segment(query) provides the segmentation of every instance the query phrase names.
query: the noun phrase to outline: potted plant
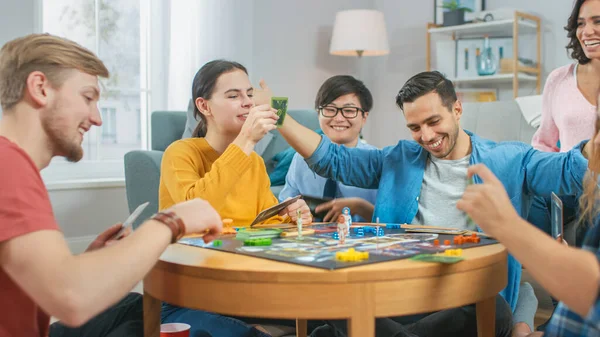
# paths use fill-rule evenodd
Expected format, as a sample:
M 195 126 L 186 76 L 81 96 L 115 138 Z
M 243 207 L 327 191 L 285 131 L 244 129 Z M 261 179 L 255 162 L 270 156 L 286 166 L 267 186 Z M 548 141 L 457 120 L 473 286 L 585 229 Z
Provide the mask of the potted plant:
M 460 25 L 465 23 L 464 14 L 466 12 L 473 12 L 470 8 L 459 5 L 461 4 L 456 0 L 447 0 L 443 2 L 441 7 L 447 10 L 443 14 L 443 26 L 449 26 Z

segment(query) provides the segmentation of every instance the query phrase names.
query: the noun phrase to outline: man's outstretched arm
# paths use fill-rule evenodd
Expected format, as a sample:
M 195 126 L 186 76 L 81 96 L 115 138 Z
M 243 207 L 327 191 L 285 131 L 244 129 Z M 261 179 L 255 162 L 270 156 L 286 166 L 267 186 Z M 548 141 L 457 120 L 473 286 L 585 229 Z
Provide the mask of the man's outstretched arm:
M 296 121 L 289 115 L 287 115 L 282 126 L 279 129 L 280 133 L 289 144 L 304 158 L 312 156 L 321 141 L 321 135 L 306 127 Z

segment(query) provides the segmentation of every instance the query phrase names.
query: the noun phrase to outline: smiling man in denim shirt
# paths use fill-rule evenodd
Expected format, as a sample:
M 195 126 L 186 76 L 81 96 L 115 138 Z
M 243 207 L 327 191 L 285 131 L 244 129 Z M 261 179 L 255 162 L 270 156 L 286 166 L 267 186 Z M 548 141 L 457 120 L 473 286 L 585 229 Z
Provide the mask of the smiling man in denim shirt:
M 408 80 L 397 95 L 396 102 L 403 112 L 414 141 L 400 140 L 397 145 L 384 148 L 380 150 L 351 148 L 333 144 L 327 137 L 323 137 L 303 127 L 291 118 L 287 119 L 280 131 L 289 143 L 305 158 L 308 165 L 320 175 L 357 187 L 379 189 L 373 216 L 385 223 L 423 223 L 429 225 L 462 228 L 467 226 L 467 216 L 455 208 L 467 184 L 467 167 L 479 163 L 484 163 L 497 175 L 507 190 L 513 205 L 521 216 L 526 217 L 534 195 L 546 196 L 554 192 L 559 195 L 578 195 L 583 191 L 582 182 L 588 163 L 586 158 L 590 147 L 583 142 L 567 153 L 546 153 L 535 150 L 529 145 L 518 142 L 508 142 L 498 143 L 484 139 L 460 128 L 462 105 L 457 99 L 453 84 L 438 72 L 422 72 Z M 507 287 L 500 293 L 513 310 L 516 304 L 521 275 L 521 265 L 509 255 Z M 432 330 L 432 325 L 437 326 L 448 335 L 471 335 L 471 331 L 477 331 L 466 325 L 453 327 L 451 316 L 465 313 L 464 309 L 430 323 L 428 330 Z M 499 299 L 497 309 L 497 335 L 505 335 L 505 319 L 500 317 L 504 300 Z M 468 319 L 475 316 L 474 309 L 467 312 Z M 480 183 L 479 177 L 475 177 L 474 182 Z M 414 333 L 420 335 L 417 327 Z

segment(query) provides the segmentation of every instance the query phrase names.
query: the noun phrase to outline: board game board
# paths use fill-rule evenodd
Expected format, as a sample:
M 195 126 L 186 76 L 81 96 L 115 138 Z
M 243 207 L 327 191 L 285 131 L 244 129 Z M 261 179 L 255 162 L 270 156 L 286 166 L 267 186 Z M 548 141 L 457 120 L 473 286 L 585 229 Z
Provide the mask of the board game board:
M 227 235 L 220 238 L 221 245 L 205 244 L 201 237 L 183 238 L 178 242 L 183 244 L 284 262 L 325 269 L 331 270 L 407 258 L 420 254 L 430 254 L 458 248 L 463 249 L 498 243 L 492 239 L 481 237 L 479 243 L 466 243 L 458 246 L 453 244 L 453 235 L 426 233 L 407 233 L 398 225 L 382 224 L 378 227 L 383 231 L 382 236 L 375 236 L 376 224 L 365 224 L 352 226 L 350 233 L 343 245 L 333 238 L 336 229 L 335 224 L 320 224 L 304 227 L 315 232 L 310 235 L 303 235 L 302 240 L 295 236 L 271 238 L 272 244 L 268 246 L 244 246 L 244 241 L 236 239 L 236 235 Z M 350 247 L 360 252 L 370 252 L 367 260 L 352 262 L 344 262 L 336 260 L 335 256 L 336 252 L 348 250 Z M 293 232 L 297 230 L 289 226 L 281 228 L 283 232 Z M 439 245 L 433 245 L 436 239 L 440 241 Z M 445 240 L 449 240 L 449 245 L 444 244 Z M 363 235 L 356 234 L 363 232 Z

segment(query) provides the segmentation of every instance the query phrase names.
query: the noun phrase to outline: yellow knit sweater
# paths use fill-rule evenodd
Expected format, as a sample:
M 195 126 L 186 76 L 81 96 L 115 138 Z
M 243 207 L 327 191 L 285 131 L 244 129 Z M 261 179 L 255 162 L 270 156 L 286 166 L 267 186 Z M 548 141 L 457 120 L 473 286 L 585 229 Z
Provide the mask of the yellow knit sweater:
M 159 192 L 159 209 L 163 210 L 177 203 L 195 198 L 201 198 L 207 200 L 217 211 L 223 219 L 233 219 L 233 226 L 248 226 L 261 211 L 278 203 L 277 199 L 270 190 L 270 182 L 263 159 L 253 151 L 249 157 L 236 145 L 230 144 L 221 155 L 212 148 L 204 138 L 190 138 L 177 141 L 170 145 L 166 150 L 162 159 Z M 283 223 L 283 218 L 278 216 L 265 221 L 265 223 Z

